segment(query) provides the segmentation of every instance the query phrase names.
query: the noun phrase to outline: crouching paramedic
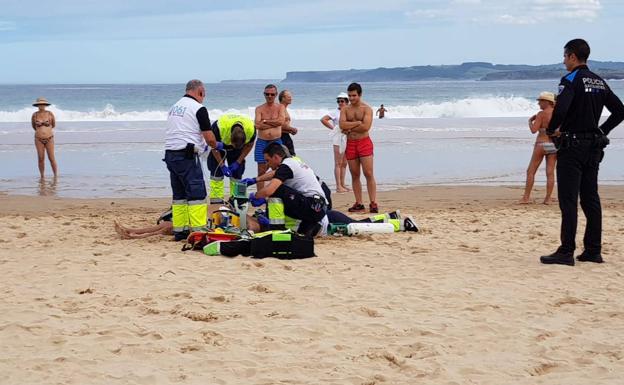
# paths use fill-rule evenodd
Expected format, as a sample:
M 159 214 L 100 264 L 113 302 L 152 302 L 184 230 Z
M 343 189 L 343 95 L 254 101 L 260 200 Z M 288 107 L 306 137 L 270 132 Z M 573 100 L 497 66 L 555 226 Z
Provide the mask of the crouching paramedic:
M 205 95 L 205 86 L 200 80 L 192 80 L 187 83 L 185 95 L 173 105 L 168 114 L 165 138 L 165 161 L 170 174 L 171 185 L 173 198 L 172 207 L 172 220 L 173 232 L 176 240 L 186 239 L 190 231 L 200 230 L 205 227 L 207 222 L 207 216 L 206 189 L 198 153 L 204 149 L 207 141 L 212 143 L 216 142 L 210 127 L 210 121 L 207 109 L 202 105 Z
M 287 217 L 300 221 L 297 232 L 309 237 L 315 236 L 321 228 L 320 223 L 326 215 L 327 203 L 324 192 L 313 170 L 300 160 L 287 156 L 284 147 L 278 143 L 271 143 L 264 149 L 263 154 L 268 166 L 273 170 L 257 178 L 251 178 L 252 184 L 258 181 L 270 181 L 268 185 L 257 192 L 250 194 L 249 198 L 252 205 L 257 206 L 267 203 L 267 210 L 270 223 L 273 228 L 284 228 Z
M 214 140 L 207 139 L 208 144 L 212 149 L 207 160 L 207 165 L 210 172 L 210 204 L 215 204 L 224 203 L 224 176 L 230 177 L 230 191 L 233 191 L 233 183 L 241 179 L 245 169 L 245 159 L 253 147 L 256 135 L 253 119 L 244 115 L 234 114 L 225 114 L 212 124 L 211 130 L 214 135 Z

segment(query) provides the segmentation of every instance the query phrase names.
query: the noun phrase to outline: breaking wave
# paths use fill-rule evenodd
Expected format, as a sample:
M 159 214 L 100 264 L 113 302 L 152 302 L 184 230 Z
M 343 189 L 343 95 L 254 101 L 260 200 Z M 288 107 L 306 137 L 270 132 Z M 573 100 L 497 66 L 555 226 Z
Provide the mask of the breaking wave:
M 474 97 L 440 102 L 432 101 L 424 102 L 411 105 L 386 105 L 388 118 L 457 118 L 500 117 L 525 117 L 534 114 L 537 109 L 537 103 L 533 100 L 521 97 Z M 78 111 L 60 109 L 53 105 L 49 109 L 55 114 L 57 121 L 165 121 L 167 116 L 167 110 L 152 110 L 121 112 L 116 110 L 113 105 L 107 104 L 102 110 Z M 329 112 L 330 108 L 289 108 L 292 119 L 301 120 L 317 120 Z M 0 122 L 29 122 L 34 109 L 30 106 L 19 110 L 11 111 L 0 111 Z M 210 117 L 214 119 L 224 113 L 241 113 L 253 116 L 254 106 L 249 108 L 222 110 L 209 108 Z

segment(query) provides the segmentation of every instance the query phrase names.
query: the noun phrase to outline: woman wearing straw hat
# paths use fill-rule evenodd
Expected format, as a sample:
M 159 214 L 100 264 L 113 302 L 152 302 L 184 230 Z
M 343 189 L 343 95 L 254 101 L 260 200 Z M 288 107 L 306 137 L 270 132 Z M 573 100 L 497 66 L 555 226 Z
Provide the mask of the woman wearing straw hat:
M 350 190 L 345 184 L 345 179 L 347 163 L 346 159 L 344 155 L 346 144 L 346 135 L 341 132 L 339 128 L 339 124 L 340 112 L 343 107 L 349 104 L 348 96 L 345 92 L 341 92 L 336 98 L 337 104 L 337 109 L 329 112 L 329 113 L 321 118 L 321 123 L 326 127 L 332 131 L 330 135 L 332 140 L 334 155 L 334 172 L 336 184 L 336 192 L 339 193 L 349 192 Z
M 32 104 L 39 109 L 32 115 L 31 122 L 32 126 L 35 131 L 35 136 L 34 140 L 38 157 L 38 165 L 41 178 L 44 178 L 45 158 L 46 151 L 55 177 L 57 177 L 58 171 L 54 151 L 54 137 L 53 130 L 55 127 L 55 118 L 52 112 L 46 110 L 46 107 L 51 104 L 44 98 L 40 97 Z
M 546 158 L 546 170 L 547 184 L 546 195 L 543 202 L 545 204 L 553 203 L 551 197 L 554 187 L 555 180 L 556 148 L 550 137 L 546 133 L 546 129 L 551 119 L 555 103 L 555 95 L 550 92 L 541 92 L 537 99 L 541 111 L 529 119 L 529 127 L 532 134 L 538 133 L 534 147 L 531 160 L 527 170 L 525 193 L 518 203 L 523 204 L 530 204 L 530 195 L 533 187 L 535 175 L 544 157 Z

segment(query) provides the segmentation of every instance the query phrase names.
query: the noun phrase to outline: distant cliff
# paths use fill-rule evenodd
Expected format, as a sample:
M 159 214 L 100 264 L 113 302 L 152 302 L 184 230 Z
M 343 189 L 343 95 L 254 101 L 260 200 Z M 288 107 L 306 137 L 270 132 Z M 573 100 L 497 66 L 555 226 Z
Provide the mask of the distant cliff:
M 501 65 L 484 62 L 469 62 L 458 65 L 418 66 L 391 68 L 361 69 L 326 71 L 298 71 L 288 72 L 283 82 L 350 82 L 354 81 L 367 82 L 437 80 L 520 80 L 543 79 L 557 79 L 566 74 L 562 64 L 540 65 L 536 66 L 526 65 Z M 589 65 L 591 69 L 607 79 L 624 79 L 624 62 L 608 62 L 590 61 Z

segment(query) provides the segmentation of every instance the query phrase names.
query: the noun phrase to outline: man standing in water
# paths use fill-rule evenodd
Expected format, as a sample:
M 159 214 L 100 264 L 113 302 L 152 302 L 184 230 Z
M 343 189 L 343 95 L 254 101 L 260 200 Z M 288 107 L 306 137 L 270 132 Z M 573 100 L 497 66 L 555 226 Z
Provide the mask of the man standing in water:
M 258 165 L 258 176 L 262 175 L 267 171 L 268 166 L 264 157 L 263 153 L 268 144 L 275 142 L 283 144 L 281 139 L 282 131 L 282 127 L 285 122 L 285 107 L 281 104 L 275 102 L 277 95 L 277 86 L 270 84 L 264 88 L 264 95 L 266 102 L 255 109 L 255 119 L 254 123 L 257 131 L 257 139 L 254 154 L 254 158 Z M 262 189 L 264 184 L 263 182 L 258 182 L 258 190 Z
M 379 119 L 383 119 L 385 116 L 386 111 L 387 113 L 387 109 L 385 109 L 383 104 L 381 104 L 379 109 L 376 111 L 376 115 L 378 115 Z
M 602 219 L 601 203 L 598 191 L 598 177 L 599 165 L 604 155 L 604 149 L 609 142 L 607 135 L 624 120 L 624 105 L 602 78 L 590 71 L 586 63 L 590 53 L 590 47 L 584 39 L 573 39 L 564 46 L 564 64 L 569 73 L 561 79 L 557 101 L 546 134 L 552 137 L 556 134 L 556 129 L 560 130 L 558 161 L 556 168 L 559 204 L 562 216 L 559 247 L 554 253 L 541 257 L 540 261 L 545 264 L 575 265 L 574 256 L 578 214 L 578 199 L 587 220 L 583 240 L 584 250 L 576 259 L 581 262 L 602 263 L 601 249 Z M 612 113 L 600 126 L 599 122 L 604 106 Z
M 378 213 L 378 206 L 376 202 L 376 183 L 373 171 L 373 144 L 369 136 L 373 118 L 372 108 L 366 104 L 361 100 L 362 88 L 358 83 L 351 83 L 347 88 L 350 105 L 345 106 L 341 111 L 339 125 L 342 132 L 347 135 L 347 143 L 345 152 L 345 156 L 347 160 L 352 178 L 353 191 L 355 196 L 356 202 L 349 210 L 349 212 L 361 212 L 365 211 L 362 196 L 362 188 L 360 180 L 360 167 L 364 174 L 367 184 L 367 189 L 370 201 L 369 211 L 372 213 Z
M 295 127 L 291 126 L 291 118 L 288 111 L 288 107 L 292 102 L 292 93 L 288 90 L 284 90 L 279 93 L 278 99 L 280 104 L 284 105 L 285 118 L 285 122 L 282 128 L 282 132 L 281 139 L 283 143 L 288 149 L 291 155 L 296 156 L 293 141 L 290 135 L 296 135 L 299 130 Z

